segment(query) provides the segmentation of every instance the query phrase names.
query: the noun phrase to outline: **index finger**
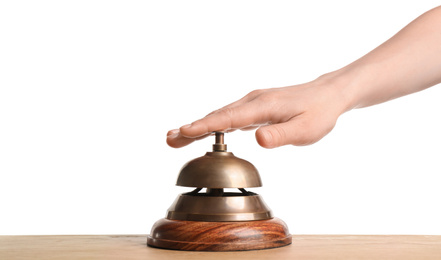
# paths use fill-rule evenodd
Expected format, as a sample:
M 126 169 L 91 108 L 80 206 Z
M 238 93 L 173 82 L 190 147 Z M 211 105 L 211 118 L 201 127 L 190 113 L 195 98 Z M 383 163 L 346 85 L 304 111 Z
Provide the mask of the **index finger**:
M 186 125 L 180 128 L 180 132 L 184 137 L 195 138 L 217 131 L 222 131 L 226 132 L 231 130 L 247 128 L 268 123 L 269 117 L 268 110 L 256 104 L 256 103 L 252 101 L 236 106 L 223 108 L 210 114 L 203 118 L 196 121 L 189 125 Z

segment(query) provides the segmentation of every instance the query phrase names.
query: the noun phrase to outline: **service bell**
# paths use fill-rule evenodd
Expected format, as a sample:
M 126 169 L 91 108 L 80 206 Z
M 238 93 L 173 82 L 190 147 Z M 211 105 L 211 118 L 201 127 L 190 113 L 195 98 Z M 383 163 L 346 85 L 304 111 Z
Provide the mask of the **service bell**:
M 195 188 L 193 191 L 179 195 L 167 211 L 166 218 L 160 220 L 155 223 L 147 240 L 147 244 L 154 247 L 183 250 L 212 251 L 252 250 L 278 247 L 290 244 L 292 239 L 285 222 L 275 217 L 260 195 L 246 190 L 245 188 L 262 187 L 262 182 L 257 169 L 249 162 L 234 156 L 232 152 L 227 152 L 227 146 L 224 142 L 224 133 L 215 132 L 216 140 L 212 152 L 207 152 L 204 156 L 191 160 L 183 166 L 178 176 L 176 185 Z M 225 192 L 223 188 L 237 188 L 238 192 Z M 200 192 L 205 188 L 205 192 Z

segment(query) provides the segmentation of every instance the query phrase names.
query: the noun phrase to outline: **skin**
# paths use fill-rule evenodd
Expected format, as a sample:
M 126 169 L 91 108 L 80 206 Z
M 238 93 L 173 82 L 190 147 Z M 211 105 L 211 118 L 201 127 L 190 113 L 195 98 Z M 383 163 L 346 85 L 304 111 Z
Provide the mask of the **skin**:
M 215 131 L 231 132 L 238 129 L 243 130 L 249 130 L 258 128 L 256 132 L 256 140 L 262 147 L 273 148 L 289 144 L 298 146 L 311 144 L 318 141 L 331 131 L 340 115 L 355 108 L 367 107 L 422 90 L 437 84 L 441 82 L 441 5 L 425 13 L 413 21 L 387 41 L 356 61 L 336 71 L 324 75 L 308 83 L 286 87 L 257 90 L 251 92 L 239 100 L 209 114 L 205 117 L 178 129 L 170 130 L 167 134 L 167 143 L 172 147 L 182 147 L 210 135 Z

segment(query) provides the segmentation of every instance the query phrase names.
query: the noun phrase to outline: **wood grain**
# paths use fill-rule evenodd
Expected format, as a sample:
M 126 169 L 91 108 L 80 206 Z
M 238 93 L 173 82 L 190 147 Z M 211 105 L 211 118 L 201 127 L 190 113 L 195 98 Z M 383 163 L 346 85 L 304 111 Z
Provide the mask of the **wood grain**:
M 234 251 L 264 249 L 285 246 L 291 243 L 292 239 L 287 227 L 283 221 L 277 218 L 273 218 L 268 220 L 236 222 L 211 222 L 185 221 L 162 219 L 155 223 L 149 236 L 147 241 L 148 245 L 161 248 L 181 250 L 200 251 Z
M 92 235 L 59 236 L 0 236 L 0 260 L 31 260 L 35 259 L 54 260 L 76 260 L 80 259 L 95 260 L 141 260 L 150 259 L 173 260 L 254 260 L 277 259 L 326 260 L 336 259 L 341 260 L 437 260 L 441 260 L 441 236 L 396 236 L 348 235 L 294 235 L 292 245 L 273 249 L 235 252 L 215 252 L 164 250 L 146 246 L 146 235 Z

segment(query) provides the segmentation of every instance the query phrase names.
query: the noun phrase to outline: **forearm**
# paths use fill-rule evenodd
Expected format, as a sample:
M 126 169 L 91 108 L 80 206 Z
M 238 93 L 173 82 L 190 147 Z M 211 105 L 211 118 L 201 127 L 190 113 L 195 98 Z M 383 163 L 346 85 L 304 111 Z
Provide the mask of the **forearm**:
M 347 109 L 357 108 L 369 106 L 422 90 L 441 82 L 441 6 L 427 12 L 416 19 L 387 41 L 366 55 L 345 67 L 337 71 L 330 73 L 330 78 L 337 78 L 342 92 L 348 102 Z

